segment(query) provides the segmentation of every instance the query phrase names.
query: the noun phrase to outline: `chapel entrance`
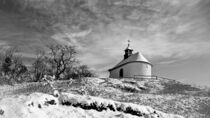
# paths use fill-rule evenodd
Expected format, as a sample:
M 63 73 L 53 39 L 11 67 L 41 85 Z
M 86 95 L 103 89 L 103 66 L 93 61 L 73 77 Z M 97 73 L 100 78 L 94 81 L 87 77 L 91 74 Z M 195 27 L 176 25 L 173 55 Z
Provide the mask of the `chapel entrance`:
M 120 69 L 119 76 L 121 78 L 123 78 L 124 74 L 123 69 Z

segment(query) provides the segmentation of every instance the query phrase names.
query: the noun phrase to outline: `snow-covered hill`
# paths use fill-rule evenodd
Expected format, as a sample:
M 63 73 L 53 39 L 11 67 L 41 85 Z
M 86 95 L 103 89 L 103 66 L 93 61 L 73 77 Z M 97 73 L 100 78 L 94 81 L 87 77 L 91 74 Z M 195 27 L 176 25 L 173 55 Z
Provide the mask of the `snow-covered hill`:
M 210 114 L 209 110 L 210 108 L 210 101 L 209 92 L 205 90 L 188 85 L 172 80 L 165 79 L 161 78 L 157 79 L 137 81 L 133 79 L 124 79 L 118 80 L 120 79 L 104 78 L 84 78 L 80 79 L 71 81 L 58 81 L 53 85 L 57 88 L 67 96 L 62 98 L 64 106 L 66 107 L 70 105 L 70 108 L 74 103 L 81 107 L 87 106 L 82 103 L 87 103 L 90 105 L 91 101 L 100 99 L 100 101 L 111 101 L 115 103 L 129 103 L 136 104 L 133 106 L 149 106 L 157 110 L 164 112 L 168 114 L 178 114 L 187 118 L 209 118 Z M 35 92 L 50 93 L 50 88 L 42 83 L 27 83 L 25 84 L 18 84 L 14 86 L 9 86 L 5 85 L 0 87 L 0 95 L 2 99 L 9 96 L 15 96 L 13 95 L 19 96 L 28 94 L 32 94 Z M 107 105 L 105 104 L 99 107 L 102 109 Z M 90 98 L 88 96 L 96 96 Z M 86 96 L 81 96 L 85 94 Z M 87 101 L 83 99 L 89 100 Z M 93 110 L 87 111 L 89 112 Z
M 34 93 L 29 95 L 14 96 L 7 98 L 1 99 L 0 102 L 0 118 L 65 118 L 69 117 L 74 118 L 83 118 L 81 117 L 90 118 L 135 118 L 139 117 L 144 118 L 184 118 L 178 115 L 166 114 L 162 112 L 155 110 L 152 108 L 148 106 L 142 106 L 130 103 L 125 103 L 94 97 L 77 95 L 66 93 L 57 98 L 47 94 L 39 93 Z

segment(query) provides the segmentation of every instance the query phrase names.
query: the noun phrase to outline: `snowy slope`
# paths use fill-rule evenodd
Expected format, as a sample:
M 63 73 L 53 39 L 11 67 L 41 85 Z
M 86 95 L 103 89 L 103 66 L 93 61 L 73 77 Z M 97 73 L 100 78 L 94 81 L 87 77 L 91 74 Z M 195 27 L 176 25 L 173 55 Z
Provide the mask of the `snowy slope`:
M 136 104 L 140 105 L 149 106 L 156 110 L 162 111 L 169 114 L 178 114 L 183 116 L 187 118 L 209 118 L 210 114 L 209 110 L 210 106 L 210 101 L 209 92 L 193 87 L 190 87 L 190 85 L 185 85 L 181 83 L 171 80 L 157 79 L 159 80 L 147 80 L 137 81 L 133 79 L 124 79 L 100 78 L 84 78 L 80 80 L 73 80 L 73 82 L 67 81 L 59 81 L 55 82 L 55 86 L 64 93 L 67 94 L 61 101 L 64 100 L 62 107 L 72 107 L 73 105 L 69 105 L 68 102 L 72 100 L 68 98 L 74 98 L 78 97 L 79 99 L 75 102 L 80 106 L 84 108 L 84 102 L 80 101 L 85 99 L 90 100 L 89 98 L 82 95 L 96 96 L 96 100 L 98 98 L 103 98 L 108 101 L 110 101 L 106 99 L 117 101 L 119 101 L 114 103 L 119 103 L 123 102 Z M 44 84 L 38 83 L 26 83 L 24 84 L 19 84 L 12 86 L 0 86 L 0 99 L 5 98 L 5 96 L 12 96 L 16 95 L 18 96 L 27 94 L 31 94 L 35 92 L 50 93 L 50 88 Z M 102 113 L 97 111 L 95 110 L 86 110 L 89 112 L 94 111 L 100 114 Z M 85 103 L 90 103 L 90 101 L 86 101 Z M 100 106 L 99 110 L 104 108 Z M 80 94 L 81 96 L 75 95 L 76 94 Z M 95 102 L 95 97 L 90 97 L 94 99 Z M 109 109 L 110 113 L 112 111 Z M 67 101 L 66 105 L 65 101 Z M 119 111 L 113 112 L 115 113 Z M 73 93 L 75 94 L 68 94 Z
M 95 97 L 85 96 L 76 95 L 68 93 L 63 94 L 61 98 L 56 98 L 50 95 L 41 93 L 34 93 L 29 95 L 15 96 L 11 97 L 2 99 L 0 101 L 0 118 L 65 118 L 69 117 L 74 118 L 80 118 L 84 117 L 91 118 L 126 118 L 161 118 L 184 118 L 182 117 L 177 115 L 173 115 L 162 113 L 164 112 L 157 111 L 150 107 L 146 106 L 141 106 L 129 103 L 125 103 L 117 102 L 110 100 L 103 99 Z M 88 110 L 87 107 L 92 105 L 95 104 L 95 107 L 99 108 L 104 107 L 108 109 L 101 110 L 96 109 L 90 106 Z M 140 111 L 138 112 L 142 115 L 136 115 L 131 112 L 132 110 L 135 111 Z M 113 106 L 113 109 L 109 109 L 107 108 L 112 108 L 109 106 Z M 120 107 L 123 110 L 119 110 Z M 68 106 L 67 104 L 68 101 Z

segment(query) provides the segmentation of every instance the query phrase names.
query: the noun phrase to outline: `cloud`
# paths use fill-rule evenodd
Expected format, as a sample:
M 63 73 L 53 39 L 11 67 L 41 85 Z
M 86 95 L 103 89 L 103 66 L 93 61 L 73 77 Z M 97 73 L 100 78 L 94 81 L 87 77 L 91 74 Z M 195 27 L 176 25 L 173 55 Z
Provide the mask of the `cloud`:
M 167 61 L 162 61 L 157 64 L 166 64 L 166 65 L 175 63 L 177 60 L 171 60 Z
M 190 58 L 197 56 L 203 55 L 210 54 L 210 39 L 209 41 L 210 33 L 210 6 L 208 0 L 147 0 L 138 7 L 135 6 L 132 8 L 129 6 L 120 7 L 119 5 L 112 5 L 107 7 L 103 6 L 103 10 L 100 5 L 96 4 L 97 0 L 95 0 L 93 5 L 91 2 L 89 5 L 92 6 L 93 10 L 100 19 L 109 19 L 109 22 L 97 20 L 97 25 L 92 25 L 90 30 L 80 34 L 85 34 L 85 35 L 73 38 L 69 38 L 71 43 L 77 44 L 82 55 L 80 55 L 82 62 L 86 63 L 96 70 L 99 68 L 101 68 L 100 72 L 104 71 L 109 68 L 115 64 L 123 58 L 123 51 L 127 45 L 127 40 L 131 40 L 132 48 L 136 51 L 140 51 L 148 58 L 153 61 L 167 58 L 168 59 L 172 59 L 177 61 Z M 162 63 L 171 63 L 176 61 L 161 62 Z M 96 13 L 101 13 L 99 15 Z

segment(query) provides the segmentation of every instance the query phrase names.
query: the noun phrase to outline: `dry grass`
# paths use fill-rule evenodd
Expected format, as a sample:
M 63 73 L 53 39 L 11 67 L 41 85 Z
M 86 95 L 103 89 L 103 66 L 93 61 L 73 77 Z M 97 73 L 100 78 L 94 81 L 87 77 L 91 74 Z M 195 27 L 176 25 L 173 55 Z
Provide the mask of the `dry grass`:
M 147 90 L 147 92 L 143 91 L 136 92 L 126 91 L 119 87 L 119 88 L 114 85 L 117 81 L 117 86 L 120 82 L 117 80 L 112 80 L 93 78 L 85 78 L 89 81 L 82 82 L 79 80 L 75 80 L 71 85 L 69 81 L 57 81 L 55 85 L 60 91 L 73 93 L 76 94 L 86 94 L 103 98 L 115 100 L 122 102 L 130 102 L 142 105 L 147 105 L 153 107 L 153 108 L 164 112 L 182 115 L 188 118 L 210 118 L 209 108 L 210 110 L 210 98 L 207 91 L 198 90 L 185 85 L 181 86 L 181 82 L 179 85 L 175 84 L 169 87 L 163 87 L 162 91 L 164 91 L 168 88 L 167 92 L 163 92 L 160 94 L 159 90 L 155 93 L 151 93 Z M 1 96 L 15 95 L 20 94 L 29 94 L 35 92 L 39 92 L 48 93 L 51 91 L 50 87 L 41 83 L 27 83 L 23 84 L 17 84 L 13 86 L 6 85 L 0 87 L 0 92 Z M 179 92 L 175 89 L 178 85 L 182 87 L 182 90 L 193 90 L 194 94 L 189 93 L 185 92 L 184 94 Z M 110 83 L 112 83 L 111 85 L 110 87 Z M 128 82 L 125 83 L 128 84 Z

